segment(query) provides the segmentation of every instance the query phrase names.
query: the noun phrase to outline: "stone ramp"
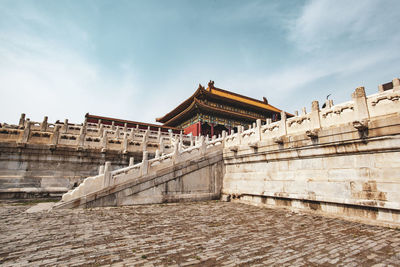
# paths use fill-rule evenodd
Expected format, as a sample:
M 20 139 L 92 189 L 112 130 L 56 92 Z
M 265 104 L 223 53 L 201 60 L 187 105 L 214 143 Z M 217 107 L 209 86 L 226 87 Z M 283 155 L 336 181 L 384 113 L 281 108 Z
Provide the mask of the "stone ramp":
M 39 203 L 31 207 L 24 212 L 28 213 L 45 212 L 46 212 L 50 211 L 55 204 L 56 203 L 50 202 L 45 202 L 43 203 Z
M 157 203 L 189 201 L 219 199 L 221 190 L 223 175 L 222 138 L 209 141 L 201 138 L 199 143 L 186 149 L 179 149 L 179 144 L 175 144 L 176 148 L 173 153 L 147 161 L 146 152 L 142 163 L 111 172 L 106 163 L 104 173 L 97 176 L 88 178 L 77 188 L 63 196 L 63 200 L 55 205 L 52 209 L 71 208 L 83 208 L 107 206 L 115 206 Z

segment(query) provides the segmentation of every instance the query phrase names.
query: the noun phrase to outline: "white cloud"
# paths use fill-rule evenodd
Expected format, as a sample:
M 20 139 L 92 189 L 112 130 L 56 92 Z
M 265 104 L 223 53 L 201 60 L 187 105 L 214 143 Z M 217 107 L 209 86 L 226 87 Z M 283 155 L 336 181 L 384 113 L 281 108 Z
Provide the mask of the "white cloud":
M 178 70 L 170 79 L 157 79 L 155 74 L 154 80 L 142 81 L 131 62 L 117 66 L 102 66 L 91 60 L 85 51 L 78 51 L 65 40 L 57 39 L 67 30 L 66 36 L 76 36 L 78 44 L 90 49 L 96 45 L 90 41 L 90 34 L 72 21 L 58 21 L 58 25 L 34 9 L 29 9 L 25 12 L 9 12 L 10 23 L 5 27 L 0 25 L 0 97 L 3 101 L 0 107 L 0 120 L 16 124 L 20 113 L 24 112 L 34 120 L 41 120 L 44 115 L 48 115 L 50 120 L 69 118 L 73 122 L 82 122 L 84 114 L 88 112 L 99 115 L 151 122 L 157 117 L 162 116 L 188 97 L 196 90 L 198 82 L 207 83 L 208 79 L 215 80 L 217 86 L 260 99 L 264 94 L 272 104 L 292 112 L 294 103 L 299 106 L 308 105 L 311 98 L 318 98 L 315 93 L 326 94 L 314 86 L 319 81 L 331 89 L 345 90 L 349 96 L 351 88 L 338 88 L 331 82 L 333 78 L 344 80 L 351 76 L 362 84 L 365 77 L 374 77 L 378 79 L 384 69 L 391 73 L 399 70 L 395 60 L 399 58 L 400 36 L 396 35 L 399 18 L 396 13 L 400 2 L 392 1 L 309 1 L 289 23 L 287 27 L 287 40 L 296 50 L 281 56 L 285 61 L 291 60 L 291 64 L 270 66 L 265 65 L 251 72 L 254 58 L 250 56 L 246 57 L 246 48 L 235 55 L 244 54 L 246 60 L 239 58 L 238 64 L 245 62 L 248 71 L 242 73 L 226 71 L 230 67 L 212 66 L 205 60 L 196 64 L 182 67 L 180 75 Z M 272 12 L 277 24 L 287 23 L 288 16 L 281 16 L 278 5 L 268 4 L 263 8 L 263 2 L 252 2 L 241 9 L 235 10 L 224 18 L 227 22 L 252 22 L 252 16 L 257 14 L 257 22 Z M 43 28 L 45 35 L 37 31 Z M 378 80 L 383 83 L 388 80 Z
M 233 76 L 228 74 L 218 81 L 217 85 L 260 99 L 263 95 L 269 99 L 271 104 L 276 105 L 290 112 L 303 106 L 309 106 L 311 100 L 318 99 L 322 101 L 328 93 L 333 93 L 336 103 L 348 100 L 354 86 L 366 85 L 371 87 L 373 93 L 379 83 L 384 83 L 399 75 L 397 63 L 399 59 L 400 37 L 395 33 L 400 22 L 400 18 L 397 13 L 400 7 L 400 1 L 341 1 L 319 0 L 317 1 L 309 1 L 291 21 L 287 22 L 285 17 L 280 23 L 287 23 L 287 40 L 294 46 L 295 50 L 291 64 L 287 64 L 283 67 L 277 65 L 272 68 Z M 283 59 L 287 60 L 286 55 L 282 54 Z M 383 76 L 388 78 L 382 80 Z M 348 87 L 338 87 L 344 85 Z
M 116 76 L 108 72 L 104 73 L 98 65 L 92 63 L 89 59 L 53 40 L 45 40 L 28 33 L 11 33 L 2 31 L 0 35 L 0 86 L 0 97 L 3 101 L 0 107 L 1 120 L 10 123 L 16 123 L 20 113 L 25 113 L 32 119 L 38 121 L 42 120 L 43 116 L 48 115 L 50 121 L 60 119 L 68 118 L 72 121 L 78 123 L 83 121 L 83 117 L 86 112 L 99 113 L 112 116 L 124 115 L 124 110 L 128 110 L 129 103 L 137 89 L 135 83 L 134 72 L 130 66 L 121 67 L 122 71 Z
M 371 0 L 355 1 L 339 0 L 335 1 L 327 0 L 312 0 L 307 3 L 301 11 L 300 16 L 290 22 L 289 27 L 289 39 L 297 43 L 299 47 L 307 51 L 311 51 L 320 48 L 331 48 L 335 47 L 343 49 L 343 45 L 358 46 L 362 46 L 366 42 L 376 41 L 381 42 L 399 41 L 395 34 L 398 27 L 398 10 L 400 6 L 400 2 L 395 0 L 387 0 L 379 1 Z

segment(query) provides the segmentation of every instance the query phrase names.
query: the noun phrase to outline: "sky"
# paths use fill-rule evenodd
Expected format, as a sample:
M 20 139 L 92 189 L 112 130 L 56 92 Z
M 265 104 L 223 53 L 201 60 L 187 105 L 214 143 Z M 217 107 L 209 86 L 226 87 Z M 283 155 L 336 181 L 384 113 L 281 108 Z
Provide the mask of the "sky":
M 86 113 L 123 119 L 154 123 L 156 118 L 164 115 L 193 94 L 199 83 L 206 86 L 209 80 L 215 81 L 215 86 L 261 100 L 264 95 L 272 105 L 291 113 L 304 107 L 310 110 L 312 100 L 323 102 L 328 93 L 336 104 L 350 100 L 355 87 L 365 86 L 367 94 L 377 93 L 377 86 L 400 76 L 400 35 L 398 31 L 400 24 L 400 0 L 320 0 L 316 1 L 230 0 L 197 1 L 193 0 L 96 0 L 92 1 L 84 0 L 33 0 L 0 0 L 0 121 L 17 125 L 21 112 L 34 121 L 42 121 L 44 116 L 49 116 L 49 122 L 68 118 L 70 122 L 81 123 Z

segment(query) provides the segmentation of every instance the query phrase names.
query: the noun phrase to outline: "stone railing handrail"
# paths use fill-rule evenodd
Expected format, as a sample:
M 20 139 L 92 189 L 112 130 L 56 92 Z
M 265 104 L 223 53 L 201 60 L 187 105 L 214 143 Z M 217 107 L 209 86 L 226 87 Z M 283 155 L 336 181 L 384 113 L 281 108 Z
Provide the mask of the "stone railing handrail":
M 173 164 L 177 164 L 194 158 L 203 156 L 209 151 L 213 151 L 216 149 L 222 149 L 223 141 L 225 137 L 225 132 L 221 138 L 215 138 L 210 141 L 201 136 L 200 139 L 197 143 L 187 148 L 181 150 L 182 144 L 177 139 L 173 145 L 173 152 L 160 156 L 158 149 L 156 152 L 156 157 L 149 160 L 147 151 L 143 151 L 143 159 L 141 163 L 116 170 L 110 172 L 110 163 L 108 162 L 103 166 L 100 167 L 98 176 L 87 178 L 89 182 L 84 182 L 76 188 L 63 195 L 63 201 L 66 202 L 81 197 L 85 194 L 89 194 L 98 191 L 107 187 L 128 181 L 126 179 L 133 180 L 138 179 L 143 176 L 161 169 L 169 167 Z M 96 186 L 92 184 L 96 182 Z M 165 161 L 167 165 L 164 164 Z
M 160 131 L 141 130 L 132 128 L 128 129 L 124 127 L 90 123 L 84 124 L 71 124 L 66 119 L 64 123 L 48 123 L 46 116 L 42 122 L 31 121 L 25 118 L 25 114 L 22 114 L 19 125 L 0 124 L 0 142 L 16 142 L 19 146 L 29 144 L 36 144 L 47 145 L 52 149 L 62 146 L 71 147 L 78 150 L 93 149 L 100 149 L 103 153 L 108 150 L 121 151 L 125 153 L 137 151 L 145 151 L 148 147 L 153 154 L 156 148 L 165 153 L 170 153 L 173 142 L 178 139 L 182 140 L 187 143 L 192 140 L 192 136 L 178 135 L 171 134 L 173 132 L 165 133 Z
M 242 126 L 238 126 L 238 133 L 232 133 L 225 138 L 225 147 L 232 147 L 235 151 L 237 145 L 247 145 L 255 148 L 255 143 L 262 140 L 266 141 L 269 139 L 276 143 L 281 143 L 284 136 L 303 132 L 312 138 L 317 137 L 318 129 L 346 123 L 352 123 L 360 130 L 360 125 L 367 124 L 370 117 L 374 117 L 384 115 L 393 110 L 393 112 L 399 112 L 400 89 L 400 84 L 399 79 L 393 79 L 393 88 L 366 97 L 364 87 L 357 88 L 352 95 L 352 100 L 334 106 L 332 100 L 327 101 L 325 108 L 320 109 L 317 101 L 312 102 L 312 111 L 307 113 L 303 108 L 303 114 L 290 118 L 286 118 L 286 113 L 282 112 L 280 121 L 272 122 L 267 120 L 267 124 L 261 125 L 261 120 L 257 120 L 257 124 L 244 131 Z M 362 126 L 367 128 L 367 125 Z
M 130 128 L 130 132 L 124 127 L 92 123 L 80 124 L 72 124 L 66 120 L 62 123 L 48 123 L 46 116 L 42 122 L 35 122 L 25 118 L 25 114 L 22 114 L 19 125 L 10 125 L 5 123 L 1 124 L 2 133 L 0 139 L 9 142 L 15 141 L 21 144 L 28 143 L 30 139 L 41 140 L 40 143 L 47 143 L 53 147 L 60 145 L 74 146 L 81 149 L 89 148 L 114 149 L 129 151 L 132 142 L 136 142 L 144 148 L 145 144 L 157 143 L 157 148 L 164 152 L 167 146 L 171 147 L 176 140 L 193 143 L 193 137 L 188 135 L 179 135 L 157 131 Z M 315 136 L 315 130 L 324 127 L 329 127 L 334 125 L 359 121 L 367 122 L 369 118 L 386 114 L 392 109 L 396 113 L 400 94 L 400 84 L 399 79 L 394 79 L 391 83 L 392 89 L 382 91 L 367 97 L 363 87 L 357 88 L 352 95 L 352 100 L 335 106 L 332 100 L 327 101 L 326 108 L 320 109 L 317 101 L 313 102 L 311 112 L 306 112 L 303 108 L 303 114 L 287 119 L 286 114 L 282 112 L 280 121 L 273 122 L 269 120 L 264 126 L 259 123 L 244 131 L 243 127 L 239 126 L 238 132 L 226 137 L 226 144 L 231 145 L 241 144 L 244 138 L 246 143 L 253 143 L 262 139 L 275 138 L 279 141 L 282 136 L 302 132 L 313 132 L 309 136 Z
M 121 174 L 125 174 L 132 170 L 137 169 L 139 169 L 141 167 L 142 163 L 139 163 L 137 164 L 123 168 L 116 170 L 112 171 L 111 174 L 113 176 Z

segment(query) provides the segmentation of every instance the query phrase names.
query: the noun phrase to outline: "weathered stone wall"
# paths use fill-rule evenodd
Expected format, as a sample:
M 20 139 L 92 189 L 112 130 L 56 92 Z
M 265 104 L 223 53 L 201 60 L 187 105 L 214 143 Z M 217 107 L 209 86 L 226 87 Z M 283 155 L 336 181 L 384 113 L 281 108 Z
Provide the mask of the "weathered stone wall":
M 78 151 L 67 147 L 51 150 L 41 145 L 27 145 L 23 147 L 17 147 L 16 144 L 8 143 L 0 143 L 0 198 L 6 199 L 17 198 L 54 197 L 59 197 L 70 189 L 80 184 L 86 177 L 94 175 L 98 173 L 100 165 L 107 161 L 111 161 L 115 168 L 121 168 L 129 165 L 129 156 L 135 155 L 139 160 L 142 154 L 121 154 L 115 151 L 109 151 L 103 154 L 99 151 L 93 150 Z
M 357 88 L 349 102 L 334 106 L 328 102 L 327 108 L 320 110 L 317 102 L 313 102 L 312 111 L 289 119 L 284 118 L 280 121 L 262 126 L 258 122 L 257 127 L 228 136 L 225 141 L 224 155 L 225 173 L 222 193 L 225 199 L 269 206 L 281 206 L 293 209 L 305 209 L 320 213 L 329 214 L 382 223 L 400 223 L 400 88 L 398 79 L 393 80 L 394 88 L 366 98 L 363 88 Z
M 72 124 L 67 122 L 52 124 L 47 122 L 47 117 L 41 122 L 32 122 L 22 114 L 19 124 L 15 125 L 1 124 L 0 133 L 0 198 L 21 198 L 59 196 L 80 183 L 85 177 L 96 175 L 99 171 L 99 166 L 109 161 L 115 169 L 128 166 L 131 156 L 135 162 L 141 162 L 144 149 L 148 153 L 150 158 L 154 157 L 157 149 L 161 153 L 170 153 L 172 140 L 179 139 L 189 145 L 191 141 L 191 137 L 158 131 L 135 129 L 129 129 L 112 125 L 95 124 L 91 123 L 81 124 Z

